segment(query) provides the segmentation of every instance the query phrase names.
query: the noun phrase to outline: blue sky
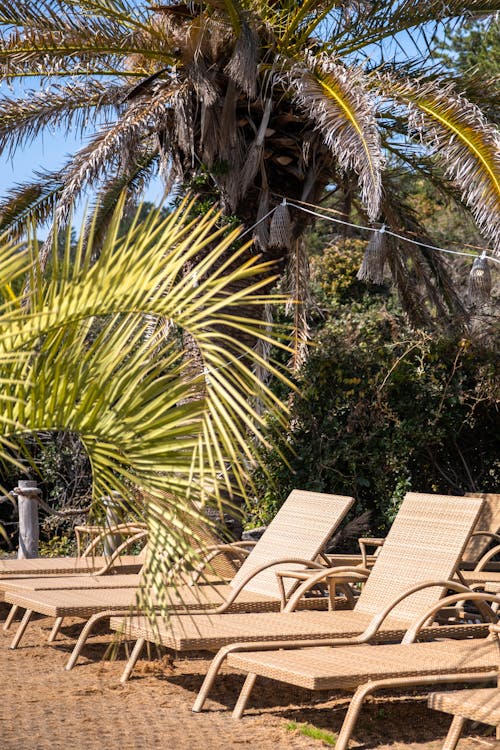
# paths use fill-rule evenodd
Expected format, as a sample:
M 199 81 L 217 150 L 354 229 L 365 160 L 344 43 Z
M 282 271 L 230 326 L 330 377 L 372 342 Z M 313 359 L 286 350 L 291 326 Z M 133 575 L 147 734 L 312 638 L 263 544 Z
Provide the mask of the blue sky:
M 60 168 L 65 162 L 68 156 L 76 151 L 85 142 L 71 134 L 60 129 L 52 132 L 47 131 L 23 149 L 18 148 L 13 157 L 9 158 L 5 155 L 0 155 L 0 200 L 6 195 L 7 191 L 17 184 L 29 181 L 33 178 L 35 170 L 47 169 L 52 170 Z M 147 191 L 144 199 L 156 203 L 161 200 L 163 192 L 160 180 L 156 180 Z M 85 199 L 76 208 L 73 224 L 77 228 L 81 225 L 85 208 Z M 37 232 L 38 238 L 44 238 L 48 230 L 43 228 Z

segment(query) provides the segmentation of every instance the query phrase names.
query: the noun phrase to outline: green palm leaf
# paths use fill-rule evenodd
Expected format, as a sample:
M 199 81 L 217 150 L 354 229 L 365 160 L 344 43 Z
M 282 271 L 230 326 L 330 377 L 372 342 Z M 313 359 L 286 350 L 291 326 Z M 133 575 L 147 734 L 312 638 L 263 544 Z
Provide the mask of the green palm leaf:
M 69 241 L 62 259 L 55 255 L 48 280 L 37 272 L 36 248 L 20 253 L 17 246 L 4 245 L 0 267 L 0 292 L 4 295 L 0 313 L 0 460 L 17 464 L 17 456 L 27 450 L 27 437 L 43 432 L 65 430 L 78 434 L 92 465 L 95 499 L 116 489 L 128 497 L 132 487 L 140 487 L 175 521 L 170 539 L 186 548 L 183 514 L 197 514 L 191 503 L 211 503 L 249 491 L 248 469 L 260 460 L 260 446 L 265 444 L 264 423 L 252 394 L 257 393 L 265 411 L 283 425 L 287 410 L 268 389 L 260 384 L 252 370 L 253 361 L 264 364 L 251 348 L 219 332 L 241 324 L 241 306 L 258 309 L 269 298 L 262 290 L 269 285 L 271 267 L 255 258 L 239 264 L 240 249 L 233 252 L 230 263 L 221 262 L 237 239 L 238 230 L 224 236 L 215 213 L 192 219 L 192 204 L 187 202 L 162 221 L 155 211 L 144 222 L 134 224 L 126 236 L 119 237 L 119 211 L 115 214 L 98 258 L 91 265 L 92 247 L 80 248 L 72 259 Z M 147 334 L 151 316 L 169 319 L 175 329 L 189 332 L 199 348 L 206 372 L 195 375 L 176 334 L 153 343 Z M 186 263 L 208 246 L 203 271 L 195 285 L 183 272 Z M 11 292 L 14 282 L 31 267 L 30 292 L 25 304 Z M 247 317 L 243 323 L 255 340 L 268 337 L 258 320 Z

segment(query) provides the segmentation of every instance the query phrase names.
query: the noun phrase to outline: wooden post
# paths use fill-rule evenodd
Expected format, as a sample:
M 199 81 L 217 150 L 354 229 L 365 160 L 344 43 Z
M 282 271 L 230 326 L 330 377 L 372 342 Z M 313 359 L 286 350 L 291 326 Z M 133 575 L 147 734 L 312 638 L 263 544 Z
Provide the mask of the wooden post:
M 19 538 L 18 559 L 31 558 L 37 558 L 39 553 L 38 545 L 39 539 L 38 500 L 41 494 L 41 490 L 37 487 L 37 482 L 30 480 L 18 480 L 18 487 L 12 491 L 17 496 L 18 505 L 19 529 Z

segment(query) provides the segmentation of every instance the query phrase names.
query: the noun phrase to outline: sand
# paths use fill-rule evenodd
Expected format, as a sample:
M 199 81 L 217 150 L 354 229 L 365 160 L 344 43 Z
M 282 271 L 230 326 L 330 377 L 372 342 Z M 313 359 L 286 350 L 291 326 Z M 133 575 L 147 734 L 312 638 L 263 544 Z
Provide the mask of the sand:
M 39 617 L 29 627 L 18 649 L 14 651 L 7 648 L 13 633 L 0 632 L 0 749 L 7 750 L 203 750 L 250 747 L 260 750 L 283 748 L 320 748 L 328 746 L 322 740 L 302 735 L 301 730 L 290 726 L 307 724 L 330 734 L 339 729 L 349 701 L 344 695 L 330 693 L 315 694 L 262 680 L 260 692 L 256 690 L 248 711 L 241 721 L 232 720 L 230 712 L 242 682 L 242 676 L 227 670 L 220 677 L 206 711 L 193 715 L 191 707 L 209 662 L 207 654 L 173 661 L 169 656 L 140 661 L 133 678 L 123 687 L 119 682 L 125 658 L 123 645 L 113 661 L 102 661 L 110 636 L 104 630 L 86 648 L 80 663 L 69 673 L 63 669 L 81 625 L 77 620 L 68 620 L 55 644 L 45 644 L 52 625 L 50 619 Z M 366 706 L 358 725 L 352 747 L 382 750 L 440 750 L 450 717 L 427 709 L 424 694 L 415 694 L 371 700 Z M 459 750 L 486 750 L 500 745 L 492 739 L 491 729 L 477 725 L 459 745 Z M 0 603 L 0 618 L 5 619 L 7 605 Z

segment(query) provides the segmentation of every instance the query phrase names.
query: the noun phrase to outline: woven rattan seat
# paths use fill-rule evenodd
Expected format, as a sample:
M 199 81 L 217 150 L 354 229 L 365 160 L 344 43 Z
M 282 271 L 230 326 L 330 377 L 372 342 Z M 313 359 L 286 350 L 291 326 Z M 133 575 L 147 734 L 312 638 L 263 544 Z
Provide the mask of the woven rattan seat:
M 486 723 L 496 726 L 500 724 L 500 690 L 497 688 L 483 689 L 454 691 L 445 693 L 436 693 L 429 695 L 428 705 L 434 709 L 453 714 L 457 714 L 463 717 L 474 721 Z
M 228 665 L 238 670 L 252 673 L 312 690 L 352 690 L 370 680 L 444 674 L 451 672 L 475 673 L 481 671 L 492 673 L 498 661 L 498 651 L 495 643 L 487 639 L 475 639 L 471 641 L 455 640 L 405 644 L 388 644 L 381 646 L 364 645 L 329 648 L 325 647 L 307 648 L 290 651 L 285 650 L 249 653 L 233 653 L 228 658 Z
M 441 683 L 488 681 L 495 675 L 498 661 L 498 648 L 494 639 L 483 639 L 469 640 L 442 640 L 430 642 L 401 644 L 337 646 L 333 648 L 321 647 L 247 653 L 243 650 L 228 656 L 228 666 L 247 673 L 247 677 L 233 713 L 234 718 L 240 718 L 258 677 L 263 677 L 312 690 L 340 690 L 355 691 L 336 743 L 336 750 L 346 750 L 364 701 L 367 696 L 384 689 L 423 687 L 431 688 Z
M 429 696 L 428 703 L 429 707 L 444 712 L 451 713 L 454 717 L 443 746 L 443 750 L 455 750 L 461 735 L 462 730 L 467 719 L 488 724 L 497 727 L 496 732 L 497 740 L 500 740 L 500 682 L 499 687 L 490 689 L 483 689 L 455 691 L 447 693 L 434 693 Z M 490 629 L 496 641 L 496 662 L 498 666 L 500 654 L 500 623 L 490 625 Z
M 21 559 L 0 559 L 0 578 L 20 576 L 91 574 L 107 565 L 108 559 L 102 556 L 92 557 L 68 557 Z M 136 555 L 121 555 L 114 564 L 115 569 L 122 573 L 131 573 L 139 571 L 144 561 L 142 556 Z

